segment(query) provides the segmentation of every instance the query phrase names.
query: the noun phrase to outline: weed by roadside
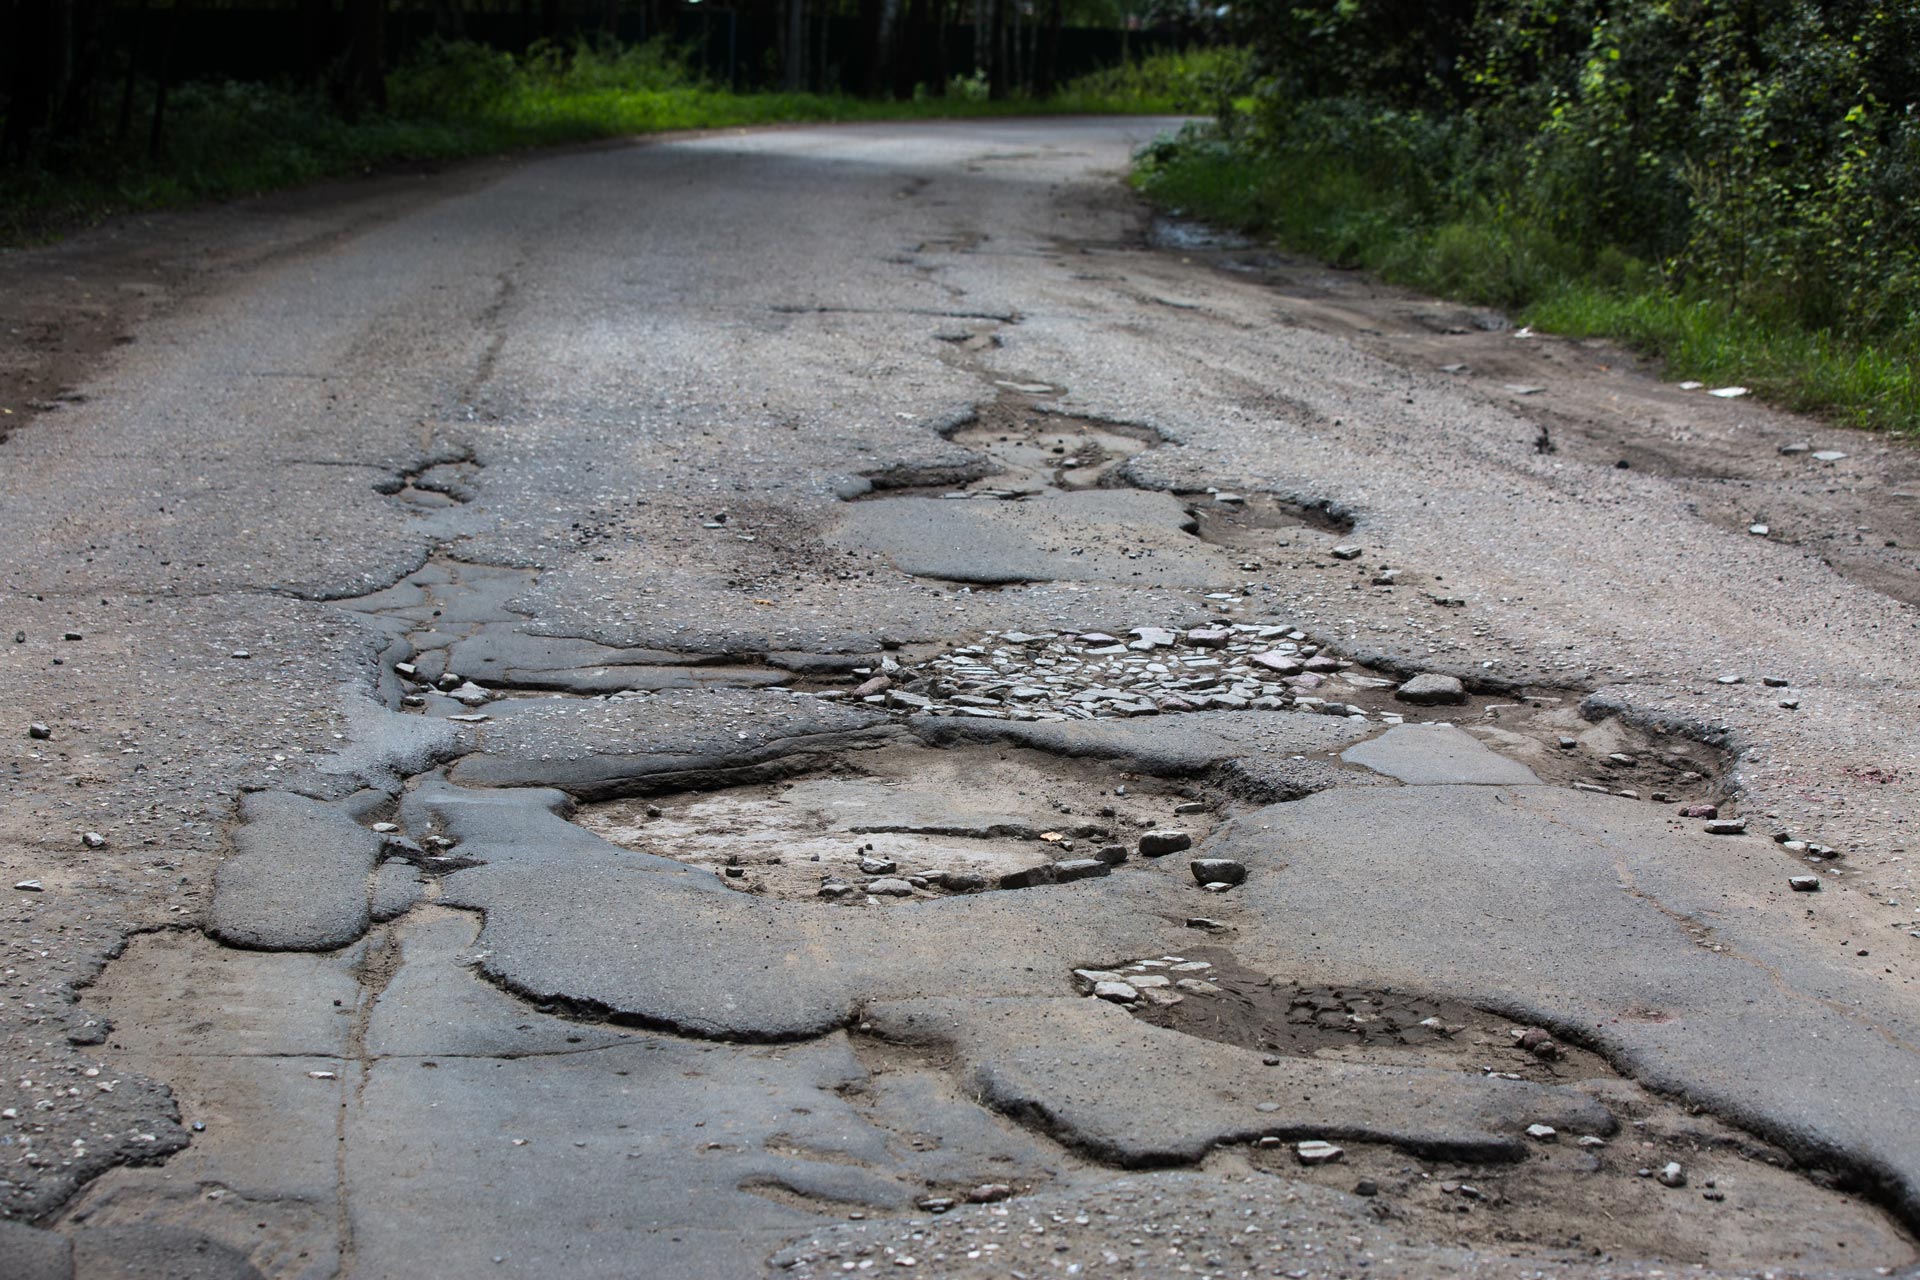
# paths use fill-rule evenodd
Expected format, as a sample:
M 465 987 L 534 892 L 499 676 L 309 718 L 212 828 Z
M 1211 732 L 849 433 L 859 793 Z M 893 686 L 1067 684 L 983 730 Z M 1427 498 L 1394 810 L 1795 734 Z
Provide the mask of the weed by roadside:
M 1148 147 L 1136 161 L 1135 184 L 1156 202 L 1217 224 L 1264 235 L 1290 249 L 1366 270 L 1422 291 L 1508 309 L 1519 322 L 1557 334 L 1618 339 L 1662 359 L 1672 377 L 1744 384 L 1777 404 L 1832 416 L 1851 425 L 1920 434 L 1920 337 L 1908 326 L 1854 334 L 1806 323 L 1784 308 L 1757 307 L 1708 287 L 1677 282 L 1656 266 L 1607 244 L 1576 245 L 1518 211 L 1516 194 L 1479 153 L 1480 141 L 1461 124 L 1402 116 L 1388 127 L 1353 104 L 1335 104 L 1313 116 L 1310 126 L 1280 135 L 1249 128 L 1244 120 L 1198 126 Z

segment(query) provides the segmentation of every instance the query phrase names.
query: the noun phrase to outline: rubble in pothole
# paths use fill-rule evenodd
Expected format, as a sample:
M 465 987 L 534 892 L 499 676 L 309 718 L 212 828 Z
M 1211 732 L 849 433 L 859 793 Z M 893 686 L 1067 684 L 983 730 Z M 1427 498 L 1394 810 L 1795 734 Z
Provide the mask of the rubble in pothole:
M 1203 840 L 1218 819 L 1209 801 L 1191 799 L 1165 782 L 1029 750 L 944 750 L 898 747 L 851 756 L 834 772 L 762 785 L 612 801 L 579 808 L 573 821 L 616 845 L 710 870 L 732 888 L 777 897 L 878 905 L 1139 873 L 1164 855 Z
M 963 645 L 910 667 L 885 656 L 852 691 L 822 691 L 814 696 L 852 698 L 872 705 L 932 714 L 1025 720 L 1099 719 L 1210 709 L 1301 710 L 1396 723 L 1404 717 L 1397 711 L 1368 711 L 1342 699 L 1365 692 L 1393 691 L 1400 682 L 1355 671 L 1347 661 L 1324 654 L 1303 633 L 1285 624 L 1220 623 L 1196 628 L 1134 627 L 1125 634 L 989 632 L 980 644 Z M 1462 688 L 1452 701 L 1465 702 Z

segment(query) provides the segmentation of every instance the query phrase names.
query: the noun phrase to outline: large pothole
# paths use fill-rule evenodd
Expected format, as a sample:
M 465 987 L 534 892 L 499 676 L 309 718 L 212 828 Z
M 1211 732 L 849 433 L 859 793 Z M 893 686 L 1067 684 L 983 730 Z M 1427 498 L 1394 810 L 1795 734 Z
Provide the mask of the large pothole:
M 621 847 L 707 869 L 742 891 L 795 899 L 829 898 L 852 903 L 901 903 L 954 894 L 1135 874 L 1165 847 L 1183 843 L 1169 835 L 1140 851 L 1144 832 L 1179 832 L 1188 848 L 1204 839 L 1217 819 L 1210 802 L 1191 799 L 1169 782 L 1127 774 L 1111 766 L 1012 748 L 941 749 L 901 746 L 851 756 L 833 772 L 769 784 L 585 805 L 574 816 L 580 825 Z
M 1646 1091 L 1591 1052 L 1455 999 L 1405 990 L 1298 983 L 1249 970 L 1222 948 L 1205 947 L 1113 966 L 1111 974 L 1133 992 L 1108 994 L 1151 1025 L 1262 1053 L 1269 1064 L 1302 1057 L 1332 1062 L 1454 1071 L 1545 1086 L 1570 1085 L 1596 1096 L 1624 1123 L 1607 1137 L 1536 1127 L 1524 1158 L 1517 1161 L 1435 1160 L 1375 1143 L 1342 1141 L 1333 1159 L 1311 1164 L 1293 1141 L 1257 1138 L 1243 1156 L 1258 1169 L 1358 1193 L 1382 1222 L 1411 1228 L 1420 1240 L 1469 1246 L 1519 1246 L 1724 1267 L 1774 1264 L 1840 1268 L 1901 1265 L 1915 1258 L 1914 1241 L 1894 1220 L 1824 1169 L 1804 1167 L 1786 1152 L 1697 1111 Z

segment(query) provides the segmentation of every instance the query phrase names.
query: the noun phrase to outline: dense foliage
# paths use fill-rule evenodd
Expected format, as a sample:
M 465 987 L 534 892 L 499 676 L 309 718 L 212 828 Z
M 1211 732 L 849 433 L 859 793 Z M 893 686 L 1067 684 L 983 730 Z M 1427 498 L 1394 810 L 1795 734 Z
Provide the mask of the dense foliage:
M 1589 315 L 1606 293 L 1634 304 L 1634 332 L 1647 337 L 1649 309 L 1719 317 L 1736 329 L 1790 333 L 1850 361 L 1864 342 L 1883 354 L 1863 421 L 1912 421 L 1916 396 L 1910 362 L 1920 335 L 1920 5 L 1874 0 L 1251 0 L 1237 15 L 1254 57 L 1247 110 L 1225 113 L 1222 125 L 1148 159 L 1149 181 L 1170 199 L 1276 232 L 1303 247 L 1386 271 L 1423 286 L 1512 306 L 1537 305 L 1582 289 Z

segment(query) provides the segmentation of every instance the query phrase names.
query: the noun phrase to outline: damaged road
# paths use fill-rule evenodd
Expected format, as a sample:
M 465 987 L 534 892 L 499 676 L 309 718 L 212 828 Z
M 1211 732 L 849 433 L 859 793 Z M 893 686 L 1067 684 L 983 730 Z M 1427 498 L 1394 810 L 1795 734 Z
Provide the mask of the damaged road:
M 11 1276 L 813 1276 L 889 1268 L 938 1275 L 1855 1275 L 1911 1272 L 1920 1222 L 1920 902 L 1909 871 L 1920 713 L 1909 449 L 1661 384 L 1620 352 L 1528 334 L 1146 215 L 1118 178 L 1154 121 L 1050 121 L 747 132 L 547 156 L 449 178 L 171 218 L 144 233 L 230 245 L 196 269 L 93 237 L 0 261 L 16 309 L 74 265 L 125 270 L 127 341 L 8 375 L 72 379 L 0 442 L 6 805 L 0 812 L 0 1270 Z

